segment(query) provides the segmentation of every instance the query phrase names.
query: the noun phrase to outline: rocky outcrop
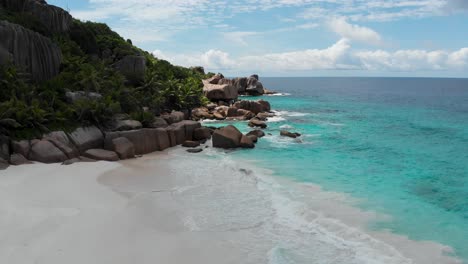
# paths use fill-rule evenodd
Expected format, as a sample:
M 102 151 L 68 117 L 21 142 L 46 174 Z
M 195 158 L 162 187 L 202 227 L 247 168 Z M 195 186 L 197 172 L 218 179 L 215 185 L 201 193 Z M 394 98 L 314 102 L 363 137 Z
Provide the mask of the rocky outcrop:
M 32 162 L 26 159 L 22 154 L 14 153 L 13 153 L 10 158 L 10 164 L 13 165 L 17 166 L 27 164 L 31 164 Z
M 203 80 L 203 86 L 204 84 L 203 91 L 204 95 L 209 99 L 213 101 L 217 101 L 221 100 L 226 101 L 234 100 L 238 98 L 238 90 L 233 81 L 226 79 L 222 75 L 218 74 L 209 79 Z
M 201 148 L 192 148 L 185 150 L 190 153 L 199 153 L 203 151 L 203 149 Z
M 208 128 L 204 127 L 200 127 L 202 128 L 197 128 L 194 130 L 193 137 L 194 140 L 202 141 L 205 140 L 210 139 L 212 134 L 212 130 Z
M 248 78 L 244 77 L 240 78 L 236 78 L 233 80 L 233 84 L 236 88 L 237 89 L 239 94 L 244 94 L 246 91 L 248 84 Z
M 258 76 L 259 75 L 253 75 L 251 76 L 250 76 L 247 83 L 247 87 L 245 91 L 246 93 L 250 95 L 255 96 L 263 95 L 264 93 L 264 89 L 263 84 L 259 81 Z
M 37 141 L 31 146 L 31 150 L 29 156 L 29 160 L 36 161 L 44 163 L 60 163 L 65 161 L 69 158 L 62 151 L 53 144 L 47 140 L 40 140 L 42 141 Z
M 11 143 L 12 151 L 13 153 L 17 153 L 23 155 L 24 157 L 28 157 L 29 156 L 30 148 L 30 141 L 28 140 L 22 140 L 20 141 L 12 141 Z
M 161 115 L 161 119 L 162 118 L 169 124 L 177 123 L 183 121 L 185 118 L 185 116 L 183 112 L 175 111 L 172 112 L 168 114 L 165 114 Z
M 238 109 L 242 109 L 250 111 L 256 115 L 261 112 L 266 112 L 271 111 L 271 109 L 270 105 L 267 101 L 261 100 L 257 101 L 243 100 L 242 100 L 235 103 L 234 103 L 233 107 L 237 108 Z
M 115 67 L 130 83 L 135 84 L 139 84 L 143 82 L 145 78 L 146 68 L 146 58 L 143 56 L 130 55 L 125 57 L 121 60 L 116 63 Z
M 255 135 L 257 138 L 261 138 L 265 136 L 265 132 L 264 132 L 261 130 L 255 130 L 251 131 L 246 134 L 247 136 L 251 135 Z
M 128 159 L 134 158 L 135 156 L 135 148 L 133 143 L 128 140 L 128 139 L 123 137 L 119 137 L 112 140 L 113 150 L 118 154 L 119 158 L 123 160 Z
M 115 120 L 112 125 L 111 131 L 123 131 L 134 130 L 142 128 L 143 126 L 140 121 L 134 120 Z
M 76 147 L 73 144 L 65 133 L 66 132 L 60 131 L 56 131 L 48 134 L 43 137 L 43 140 L 46 140 L 50 142 L 59 149 L 70 159 L 78 157 L 80 153 Z
M 281 137 L 282 136 L 293 138 L 296 138 L 301 136 L 301 134 L 297 133 L 290 132 L 285 130 L 281 130 L 280 133 Z
M 30 30 L 26 29 L 21 26 L 4 21 L 0 21 L 0 50 L 4 50 L 0 54 L 0 64 L 4 64 L 10 62 L 14 63 L 22 72 L 29 73 L 32 79 L 38 81 L 47 80 L 55 76 L 59 73 L 62 56 L 59 47 L 49 39 L 41 35 Z
M 100 129 L 94 126 L 88 127 L 81 127 L 76 129 L 76 130 L 69 134 L 69 138 L 70 138 L 72 143 L 76 146 L 80 153 L 82 153 L 89 149 L 98 149 L 103 147 L 104 143 L 104 137 Z
M 71 26 L 72 22 L 72 17 L 69 13 L 62 9 L 58 7 L 52 5 L 48 5 L 45 0 L 0 0 L 0 5 L 6 9 L 11 11 L 20 12 L 25 12 L 30 14 L 39 20 L 50 32 L 55 33 L 59 33 L 68 32 Z
M 243 135 L 237 128 L 231 125 L 230 125 L 217 130 L 213 133 L 212 139 L 213 147 L 220 148 L 228 149 L 233 148 L 237 148 L 240 146 L 240 142 Z
M 96 160 L 109 161 L 117 161 L 119 160 L 119 156 L 115 152 L 102 149 L 90 149 L 86 151 L 85 151 L 83 155 L 88 158 Z
M 195 148 L 200 146 L 200 142 L 199 141 L 195 141 L 187 140 L 182 144 L 183 147 L 190 148 Z
M 254 118 L 250 120 L 248 124 L 251 127 L 258 127 L 263 128 L 261 129 L 267 128 L 267 124 L 263 121 L 259 120 L 255 118 Z
M 249 136 L 243 135 L 241 139 L 239 147 L 240 146 L 242 148 L 255 148 L 255 145 L 253 141 Z
M 150 128 L 166 128 L 168 125 L 167 121 L 164 118 L 160 117 L 155 117 L 152 122 L 147 126 Z

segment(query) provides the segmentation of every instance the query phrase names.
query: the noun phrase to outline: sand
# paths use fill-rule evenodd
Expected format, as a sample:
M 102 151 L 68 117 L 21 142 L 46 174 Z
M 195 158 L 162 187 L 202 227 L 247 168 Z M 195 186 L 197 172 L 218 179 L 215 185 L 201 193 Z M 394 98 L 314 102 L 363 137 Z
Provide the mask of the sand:
M 285 185 L 295 183 L 280 183 L 257 175 L 267 173 L 229 159 L 229 153 L 205 151 L 202 155 L 188 154 L 179 147 L 168 151 L 117 163 L 104 162 L 75 164 L 68 166 L 37 164 L 14 167 L 0 173 L 0 263 L 17 264 L 82 264 L 211 263 L 429 263 L 457 263 L 456 259 L 442 255 L 447 248 L 435 243 L 411 241 L 403 237 L 381 232 L 365 232 L 361 229 L 368 219 L 380 217 L 368 212 L 362 212 L 341 202 L 347 199 L 340 194 L 323 192 L 315 185 L 302 185 L 303 191 L 287 198 L 281 192 L 289 192 Z M 306 206 L 292 198 L 307 200 Z M 219 155 L 224 156 L 221 160 L 216 159 Z

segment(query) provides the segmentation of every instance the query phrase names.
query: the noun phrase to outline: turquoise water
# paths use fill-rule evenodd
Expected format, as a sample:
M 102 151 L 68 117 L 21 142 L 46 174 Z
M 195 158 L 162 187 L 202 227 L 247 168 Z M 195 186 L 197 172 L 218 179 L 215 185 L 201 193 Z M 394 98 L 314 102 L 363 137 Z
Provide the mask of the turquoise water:
M 458 257 L 468 261 L 468 79 L 352 78 L 264 78 L 263 82 L 269 89 L 291 94 L 287 96 L 272 96 L 267 98 L 282 117 L 269 123 L 268 136 L 260 141 L 255 150 L 235 152 L 240 157 L 257 161 L 262 166 L 273 170 L 277 175 L 294 179 L 300 182 L 316 183 L 328 190 L 343 192 L 360 199 L 359 207 L 390 215 L 392 220 L 374 223 L 371 228 L 402 234 L 414 240 L 427 240 L 436 241 L 452 247 Z M 300 141 L 277 136 L 281 127 L 304 134 Z M 242 130 L 247 131 L 246 124 L 241 123 Z

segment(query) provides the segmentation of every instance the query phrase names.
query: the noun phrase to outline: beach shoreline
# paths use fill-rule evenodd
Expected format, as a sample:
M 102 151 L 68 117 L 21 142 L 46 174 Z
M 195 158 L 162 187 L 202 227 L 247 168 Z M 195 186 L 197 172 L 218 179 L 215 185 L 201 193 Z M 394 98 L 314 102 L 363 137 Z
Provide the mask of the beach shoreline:
M 309 263 L 316 260 L 320 263 L 461 263 L 457 259 L 442 255 L 448 248 L 434 242 L 416 242 L 395 234 L 366 230 L 368 222 L 383 217 L 370 212 L 365 212 L 351 205 L 350 198 L 343 194 L 327 192 L 312 184 L 302 184 L 271 175 L 269 171 L 232 157 L 225 151 L 210 149 L 201 155 L 191 156 L 178 146 L 170 150 L 116 163 L 81 163 L 68 166 L 38 164 L 13 167 L 0 173 L 1 203 L 0 211 L 3 220 L 0 226 L 2 241 L 0 248 L 0 262 L 15 263 L 152 263 L 163 260 L 167 263 Z

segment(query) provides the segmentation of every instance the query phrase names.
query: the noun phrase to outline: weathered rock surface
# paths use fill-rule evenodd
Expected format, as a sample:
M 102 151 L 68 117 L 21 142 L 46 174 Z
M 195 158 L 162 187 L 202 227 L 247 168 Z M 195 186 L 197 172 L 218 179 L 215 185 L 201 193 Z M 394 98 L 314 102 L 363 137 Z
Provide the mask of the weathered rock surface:
M 12 151 L 13 153 L 17 153 L 23 155 L 24 157 L 28 157 L 29 156 L 30 148 L 30 144 L 29 140 L 22 140 L 20 141 L 12 141 L 11 143 Z
M 281 130 L 280 133 L 281 136 L 291 137 L 292 138 L 296 138 L 301 136 L 301 134 L 297 133 L 290 132 L 285 130 Z
M 8 137 L 0 135 L 0 158 L 4 159 L 5 160 L 9 160 L 10 152 L 10 140 Z
M 109 161 L 118 161 L 119 159 L 119 157 L 116 152 L 102 149 L 90 149 L 86 151 L 85 151 L 83 155 L 86 157 L 96 160 Z
M 80 153 L 82 153 L 89 149 L 98 149 L 103 147 L 104 143 L 104 137 L 102 133 L 98 128 L 94 126 L 88 127 L 81 127 L 76 129 L 76 130 L 69 134 L 69 137 L 73 143 L 78 149 Z
M 124 137 L 120 137 L 112 140 L 113 148 L 114 152 L 116 152 L 121 160 L 130 159 L 135 157 L 135 149 L 134 144 Z
M 240 146 L 240 142 L 243 135 L 242 134 L 237 128 L 231 125 L 219 129 L 214 132 L 212 137 L 213 147 L 220 148 L 228 149 L 232 148 L 236 148 Z
M 250 77 L 249 78 L 247 84 L 246 92 L 247 94 L 255 96 L 262 95 L 264 94 L 264 89 L 263 85 L 258 79 L 258 75 L 254 75 Z
M 167 121 L 164 118 L 160 117 L 155 117 L 153 121 L 149 125 L 150 128 L 166 128 L 168 125 Z
M 73 144 L 68 137 L 65 132 L 61 131 L 55 131 L 48 134 L 43 137 L 43 140 L 47 140 L 53 144 L 65 154 L 68 158 L 69 159 L 75 158 L 79 156 L 79 151 Z
M 203 151 L 203 149 L 201 148 L 192 148 L 185 150 L 190 153 L 199 153 Z
M 255 143 L 259 142 L 258 141 L 258 137 L 255 135 L 250 134 L 252 135 L 245 135 L 248 137 Z
M 248 78 L 242 77 L 244 78 L 238 78 L 234 79 L 234 83 L 233 84 L 236 88 L 240 94 L 242 94 L 246 92 L 246 89 L 248 85 Z
M 255 145 L 252 139 L 248 136 L 243 135 L 241 138 L 240 145 L 238 145 L 242 148 L 255 148 Z
M 143 56 L 138 56 L 130 55 L 125 57 L 121 60 L 115 64 L 115 67 L 121 74 L 125 76 L 127 80 L 134 84 L 139 84 L 143 82 L 145 77 L 146 69 L 146 58 Z
M 152 129 L 146 128 L 144 129 L 127 131 L 113 132 L 107 132 L 105 135 L 105 139 L 104 148 L 107 150 L 114 150 L 112 140 L 116 138 L 123 137 L 127 139 L 134 145 L 135 153 L 137 155 L 141 155 L 163 150 L 164 150 L 172 146 L 169 133 L 167 129 L 162 128 Z M 180 129 L 185 141 L 185 131 L 183 125 Z
M 233 105 L 233 106 L 239 109 L 242 109 L 250 111 L 254 113 L 255 115 L 261 112 L 270 111 L 270 110 L 264 102 L 267 102 L 262 100 L 256 101 L 242 100 L 237 102 Z
M 192 118 L 197 119 L 195 120 L 209 119 L 213 119 L 213 114 L 211 114 L 209 109 L 204 107 L 199 107 L 201 108 L 196 108 L 192 110 Z M 211 109 L 214 110 L 214 109 L 215 108 Z
M 160 128 L 159 128 L 155 130 L 156 135 L 156 139 L 159 151 L 162 151 L 171 147 L 171 143 L 170 140 L 169 135 L 166 129 Z
M 234 85 L 232 81 L 226 79 L 221 75 L 216 75 L 209 79 L 203 80 L 204 87 L 203 90 L 205 96 L 209 99 L 213 101 L 218 100 L 225 100 L 227 101 L 237 99 L 238 95 L 238 88 Z
M 212 130 L 208 128 L 204 127 L 200 127 L 202 128 L 196 128 L 193 133 L 193 139 L 196 140 L 200 141 L 210 139 L 212 134 Z
M 39 20 L 50 32 L 55 33 L 61 33 L 66 32 L 70 29 L 72 22 L 72 18 L 70 14 L 64 10 L 58 7 L 52 5 L 48 5 L 46 1 L 40 0 L 0 0 L 0 6 L 3 6 L 5 9 L 17 12 L 26 12 L 30 14 Z
M 263 128 L 261 129 L 267 128 L 267 124 L 263 121 L 259 120 L 255 118 L 253 119 L 251 119 L 248 124 L 251 127 L 258 127 Z
M 10 158 L 10 164 L 16 166 L 26 164 L 31 164 L 32 162 L 28 160 L 21 154 L 17 153 L 13 153 Z
M 59 47 L 49 39 L 33 31 L 26 29 L 21 26 L 4 21 L 0 21 L 0 51 L 0 64 L 5 64 L 11 61 L 23 72 L 29 73 L 32 79 L 38 81 L 48 80 L 55 76 L 59 73 L 62 56 Z
M 59 163 L 63 162 L 69 158 L 58 148 L 53 144 L 47 140 L 40 140 L 42 141 L 38 141 L 31 146 L 31 150 L 29 155 L 29 159 L 33 161 L 36 161 L 44 163 Z
M 257 138 L 261 138 L 265 136 L 265 132 L 264 132 L 261 130 L 257 130 L 259 129 L 251 131 L 246 134 L 247 136 L 251 135 L 255 135 Z
M 162 117 L 169 125 L 171 124 L 180 122 L 184 120 L 185 118 L 185 116 L 183 112 L 178 111 L 174 111 L 168 114 L 161 115 L 161 119 Z
M 140 121 L 134 120 L 115 120 L 112 125 L 112 131 L 123 131 L 134 130 L 142 128 L 143 126 Z
M 188 140 L 186 141 L 181 145 L 184 147 L 191 148 L 195 148 L 200 146 L 200 142 L 198 141 L 192 141 Z

